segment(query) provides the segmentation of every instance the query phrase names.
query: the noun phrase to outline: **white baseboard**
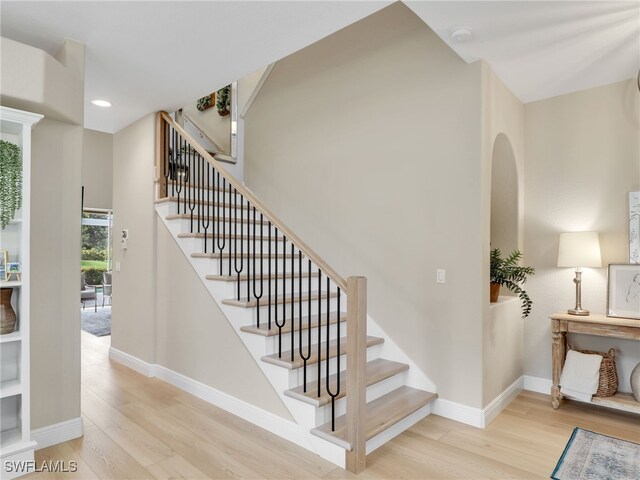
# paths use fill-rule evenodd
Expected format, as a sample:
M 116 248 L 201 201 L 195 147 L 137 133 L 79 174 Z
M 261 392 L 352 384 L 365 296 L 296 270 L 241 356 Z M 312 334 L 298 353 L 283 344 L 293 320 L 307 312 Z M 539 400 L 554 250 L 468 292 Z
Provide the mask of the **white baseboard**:
M 485 427 L 491 423 L 505 407 L 506 407 L 520 394 L 524 387 L 524 378 L 522 375 L 508 387 L 483 409 L 484 417 L 484 423 L 483 427 Z
M 36 450 L 41 449 L 81 437 L 84 433 L 83 421 L 82 417 L 78 417 L 66 421 L 32 430 L 31 433 L 32 440 L 37 442 Z
M 297 424 L 230 395 L 158 364 L 151 364 L 111 347 L 109 354 L 110 358 L 148 377 L 156 377 L 176 387 L 226 411 L 298 445 L 306 445 L 308 441 L 304 433 Z
M 552 385 L 552 380 L 550 379 L 530 376 L 524 375 L 524 389 L 530 391 L 546 394 L 550 394 Z
M 146 362 L 138 358 L 114 348 L 115 347 L 110 347 L 109 352 L 109 357 L 113 360 L 128 367 L 137 372 L 147 377 L 155 377 L 155 365 Z
M 524 377 L 520 377 L 508 387 L 483 409 L 472 407 L 452 401 L 440 398 L 436 400 L 433 412 L 434 414 L 479 428 L 484 428 L 495 419 L 500 412 L 523 390 L 524 383 Z
M 438 398 L 435 403 L 433 411 L 434 414 L 479 428 L 484 428 L 484 413 L 482 409 L 472 407 L 452 401 L 440 398 Z

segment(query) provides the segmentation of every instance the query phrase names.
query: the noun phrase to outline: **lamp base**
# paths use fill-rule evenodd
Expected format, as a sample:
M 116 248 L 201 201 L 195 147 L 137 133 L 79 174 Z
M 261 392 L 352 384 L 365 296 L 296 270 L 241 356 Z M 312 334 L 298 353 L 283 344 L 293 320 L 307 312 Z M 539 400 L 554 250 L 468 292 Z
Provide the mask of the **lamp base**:
M 590 311 L 588 310 L 583 309 L 579 308 L 581 309 L 569 309 L 567 312 L 568 314 L 580 316 L 586 316 L 590 315 Z

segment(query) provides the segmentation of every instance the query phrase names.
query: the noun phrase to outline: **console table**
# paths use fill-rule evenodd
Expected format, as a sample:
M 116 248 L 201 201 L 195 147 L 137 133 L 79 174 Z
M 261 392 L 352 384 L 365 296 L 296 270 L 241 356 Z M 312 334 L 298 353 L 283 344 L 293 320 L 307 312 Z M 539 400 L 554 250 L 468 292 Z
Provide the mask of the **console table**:
M 567 345 L 567 333 L 577 333 L 600 336 L 640 340 L 640 321 L 632 319 L 613 318 L 597 314 L 582 316 L 571 315 L 567 313 L 556 313 L 550 316 L 552 329 L 552 386 L 551 391 L 552 405 L 554 409 L 558 409 L 563 396 L 560 392 L 560 378 L 566 355 Z M 636 402 L 630 393 L 618 393 L 613 396 L 605 398 L 593 397 L 591 403 L 611 408 L 640 414 L 640 403 Z

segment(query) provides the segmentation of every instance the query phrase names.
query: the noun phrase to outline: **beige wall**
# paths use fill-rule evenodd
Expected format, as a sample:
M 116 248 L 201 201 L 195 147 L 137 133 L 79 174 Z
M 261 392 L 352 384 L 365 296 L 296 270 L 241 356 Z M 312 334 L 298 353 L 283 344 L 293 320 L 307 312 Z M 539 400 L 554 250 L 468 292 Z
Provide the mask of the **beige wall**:
M 155 297 L 156 279 L 155 262 L 156 240 L 156 216 L 154 207 L 155 193 L 154 189 L 155 143 L 155 115 L 151 114 L 114 134 L 113 141 L 113 164 L 114 258 L 112 328 L 112 346 L 146 362 L 155 363 Z M 121 229 L 129 229 L 128 250 L 123 250 L 119 244 Z M 119 262 L 121 270 L 116 269 Z
M 85 188 L 84 193 L 84 206 L 89 208 L 112 209 L 113 180 L 113 135 L 93 130 L 84 129 L 84 140 L 82 160 L 82 184 Z
M 370 314 L 439 388 L 440 397 L 476 407 L 482 407 L 482 346 L 484 291 L 481 188 L 481 125 L 481 63 L 467 65 L 401 3 L 397 3 L 276 63 L 245 119 L 245 182 L 265 203 L 344 276 L 359 274 L 368 277 Z M 435 284 L 437 268 L 447 269 L 447 284 Z
M 534 303 L 533 315 L 525 322 L 525 373 L 536 377 L 551 378 L 551 344 L 548 314 L 574 307 L 575 295 L 572 269 L 556 268 L 559 233 L 571 231 L 594 230 L 599 232 L 604 264 L 628 261 L 627 192 L 640 186 L 640 162 L 639 95 L 634 81 L 627 81 L 531 103 L 525 105 L 525 262 L 534 266 L 537 272 L 527 286 Z M 640 359 L 637 343 L 622 340 L 575 336 L 572 341 L 576 346 L 604 350 L 614 346 L 619 349 L 617 360 L 622 390 L 629 391 L 629 376 L 633 367 Z M 602 314 L 606 304 L 606 268 L 584 270 L 582 291 L 583 307 Z
M 114 243 L 114 262 L 120 262 L 121 272 L 114 271 L 113 284 L 112 335 L 111 343 L 114 348 L 147 362 L 161 365 L 249 403 L 286 418 L 290 418 L 287 410 L 208 292 L 164 225 L 157 217 L 154 204 L 155 115 L 150 115 L 114 134 L 114 192 L 114 230 L 117 234 L 123 228 L 129 229 L 129 245 L 126 251 L 122 250 L 117 237 Z
M 31 264 L 31 428 L 39 428 L 80 416 L 80 314 L 79 273 L 80 269 L 81 167 L 83 128 L 45 118 L 34 129 L 32 135 Z
M 35 429 L 80 417 L 80 313 L 79 274 L 80 268 L 81 166 L 83 139 L 84 65 L 84 46 L 67 40 L 59 53 L 59 61 L 42 50 L 3 38 L 1 42 L 1 62 L 2 105 L 46 115 L 32 131 L 31 244 L 31 427 Z
M 483 345 L 483 406 L 486 406 L 523 374 L 522 336 L 523 322 L 517 303 L 510 302 L 489 306 L 489 253 L 492 241 L 497 241 L 498 246 L 513 246 L 522 249 L 524 185 L 524 111 L 522 103 L 510 91 L 485 62 L 482 62 L 482 115 L 481 119 L 482 133 L 482 171 L 481 175 L 482 193 L 482 242 L 483 278 L 481 285 L 482 293 Z M 509 203 L 504 210 L 492 210 L 492 198 L 499 198 Z M 492 238 L 492 222 L 494 228 L 503 230 L 497 239 Z M 496 217 L 509 217 L 510 221 L 500 220 L 496 222 Z M 510 174 L 504 174 L 504 170 L 508 170 Z M 510 294 L 506 290 L 502 295 Z M 510 232 L 503 232 L 506 227 Z
M 219 115 L 216 107 L 214 106 L 202 112 L 197 110 L 196 105 L 197 99 L 191 103 L 183 107 L 183 113 L 189 117 L 198 127 L 204 133 L 224 152 L 230 155 L 231 115 L 221 116 Z
M 237 398 L 287 419 L 291 418 L 288 411 L 198 276 L 163 223 L 157 221 L 157 363 Z

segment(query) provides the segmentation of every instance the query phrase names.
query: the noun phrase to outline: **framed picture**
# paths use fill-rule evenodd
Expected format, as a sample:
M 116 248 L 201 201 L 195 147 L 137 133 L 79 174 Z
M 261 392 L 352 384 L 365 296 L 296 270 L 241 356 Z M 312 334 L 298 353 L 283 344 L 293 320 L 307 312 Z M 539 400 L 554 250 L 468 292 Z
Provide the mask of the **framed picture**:
M 629 192 L 628 202 L 629 216 L 629 263 L 640 263 L 640 191 Z
M 7 263 L 7 272 L 10 273 L 21 273 L 21 267 L 20 263 L 16 262 L 14 263 Z
M 628 318 L 640 320 L 640 264 L 609 264 L 608 269 L 607 313 L 607 316 L 612 317 Z
M 7 261 L 8 255 L 7 251 L 0 251 L 0 281 L 6 281 L 7 279 Z

